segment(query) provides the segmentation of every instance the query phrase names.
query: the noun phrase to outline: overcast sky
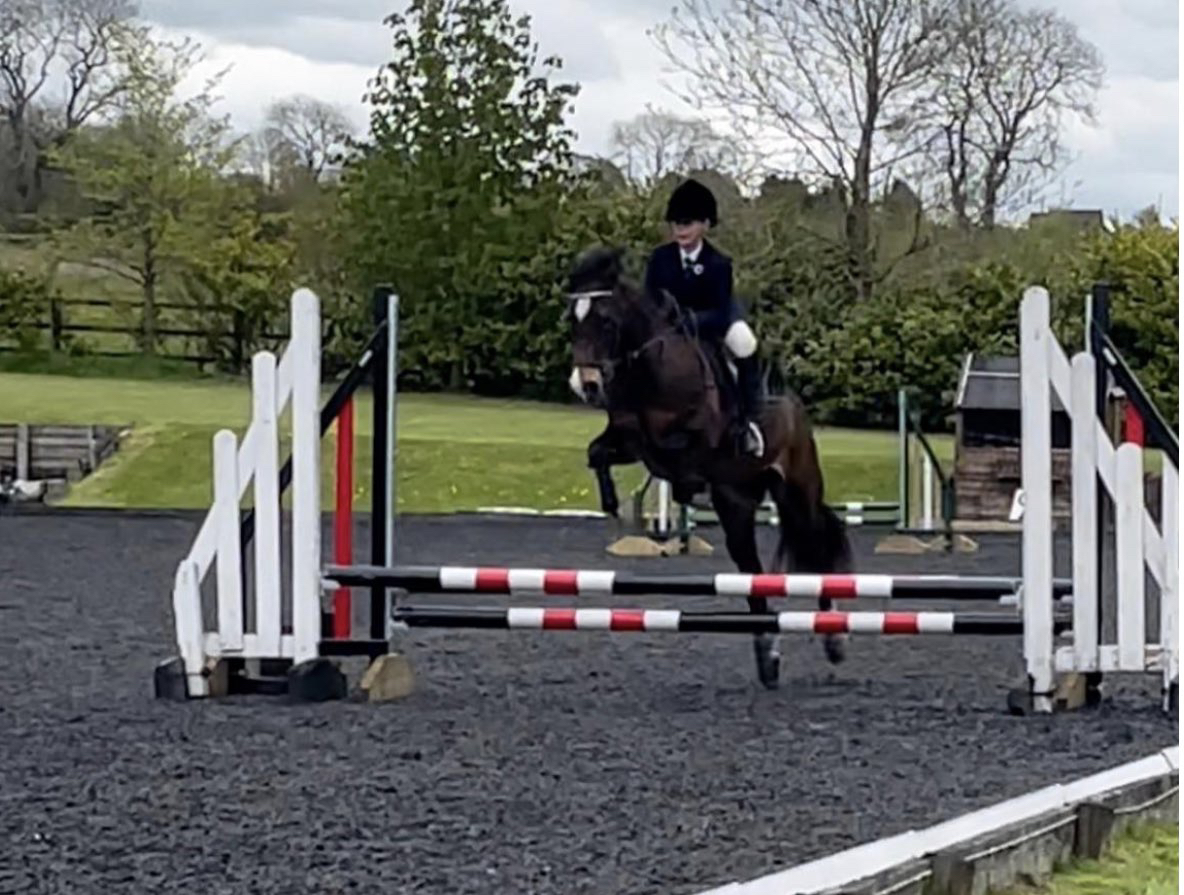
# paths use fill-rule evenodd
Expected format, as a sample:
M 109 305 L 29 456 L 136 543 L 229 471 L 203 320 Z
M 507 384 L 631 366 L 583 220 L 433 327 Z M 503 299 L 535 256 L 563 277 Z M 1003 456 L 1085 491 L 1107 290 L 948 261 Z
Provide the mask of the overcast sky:
M 1083 36 L 1100 48 L 1107 66 L 1107 86 L 1099 99 L 1100 119 L 1097 127 L 1073 126 L 1067 135 L 1075 157 L 1054 197 L 1076 207 L 1095 207 L 1126 217 L 1154 202 L 1169 216 L 1179 215 L 1178 0 L 1020 0 L 1029 6 L 1053 6 L 1078 25 Z M 360 101 L 366 82 L 389 56 L 389 31 L 381 22 L 399 0 L 140 0 L 145 18 L 170 30 L 187 33 L 201 41 L 213 66 L 234 66 L 222 85 L 225 107 L 240 129 L 255 127 L 269 99 L 303 92 L 340 104 L 363 129 L 367 111 Z M 532 15 L 534 35 L 544 54 L 556 53 L 564 59 L 564 74 L 582 85 L 573 123 L 579 135 L 578 150 L 589 153 L 606 153 L 610 124 L 643 111 L 647 103 L 677 111 L 687 111 L 663 84 L 664 59 L 646 34 L 671 8 L 667 0 L 512 0 L 512 9 Z

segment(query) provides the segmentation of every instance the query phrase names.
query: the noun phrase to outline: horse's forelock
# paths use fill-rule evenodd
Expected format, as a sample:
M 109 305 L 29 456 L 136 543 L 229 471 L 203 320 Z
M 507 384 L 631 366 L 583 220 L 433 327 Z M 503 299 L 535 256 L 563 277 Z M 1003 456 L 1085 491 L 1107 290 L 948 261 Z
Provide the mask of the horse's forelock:
M 585 251 L 577 259 L 569 278 L 570 288 L 574 291 L 584 290 L 590 287 L 613 289 L 617 286 L 623 275 L 622 253 L 618 250 L 605 246 L 596 246 Z

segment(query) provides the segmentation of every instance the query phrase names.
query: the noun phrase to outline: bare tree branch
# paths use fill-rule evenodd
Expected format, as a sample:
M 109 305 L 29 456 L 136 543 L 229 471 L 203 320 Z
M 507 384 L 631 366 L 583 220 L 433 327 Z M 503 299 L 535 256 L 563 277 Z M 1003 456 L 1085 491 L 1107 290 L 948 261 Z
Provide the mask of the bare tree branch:
M 871 208 L 875 196 L 886 189 L 897 166 L 927 152 L 938 135 L 931 120 L 934 79 L 956 0 L 737 0 L 722 9 L 710 0 L 680 0 L 671 20 L 655 30 L 656 41 L 676 71 L 689 77 L 688 100 L 728 115 L 736 132 L 747 138 L 779 136 L 792 152 L 784 166 L 824 181 L 839 184 L 847 197 L 845 235 L 852 279 L 861 295 L 868 295 L 877 277 Z
M 264 134 L 272 150 L 270 161 L 274 164 L 286 158 L 290 163 L 298 166 L 315 181 L 320 179 L 326 168 L 343 149 L 353 130 L 348 117 L 337 107 L 324 101 L 307 96 L 295 96 L 273 102 L 267 112 Z
M 749 173 L 748 160 L 742 157 L 741 147 L 723 137 L 705 120 L 678 116 L 670 112 L 647 106 L 645 112 L 631 119 L 613 124 L 610 139 L 614 152 L 612 158 L 622 165 L 627 180 L 644 185 L 651 184 L 670 174 L 684 174 L 697 169 L 711 169 L 742 179 Z
M 0 111 L 7 125 L 11 145 L 9 171 L 19 185 L 17 191 L 26 210 L 31 210 L 39 200 L 39 177 L 47 148 L 60 144 L 86 122 L 112 108 L 123 87 L 122 68 L 116 57 L 120 46 L 129 35 L 137 9 L 133 0 L 4 0 L 0 8 Z
M 943 123 L 948 205 L 959 224 L 965 228 L 973 223 L 993 228 L 1000 213 L 1016 203 L 1030 201 L 1035 193 L 1049 184 L 1066 159 L 1060 137 L 1064 117 L 1073 116 L 1092 122 L 1096 113 L 1094 103 L 1105 72 L 1097 49 L 1080 37 L 1075 26 L 1050 10 L 1019 10 L 1008 0 L 958 0 L 956 23 L 950 34 L 940 76 L 943 89 L 937 93 L 937 110 Z

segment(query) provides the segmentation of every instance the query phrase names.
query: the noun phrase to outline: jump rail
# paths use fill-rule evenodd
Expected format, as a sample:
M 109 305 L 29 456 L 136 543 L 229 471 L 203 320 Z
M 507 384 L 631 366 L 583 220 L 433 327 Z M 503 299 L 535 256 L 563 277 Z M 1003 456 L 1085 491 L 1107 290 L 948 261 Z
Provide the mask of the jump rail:
M 924 612 L 783 612 L 764 615 L 663 610 L 582 608 L 407 607 L 396 607 L 391 615 L 395 623 L 409 627 L 601 631 L 651 633 L 798 633 L 831 634 L 858 633 L 882 635 L 988 635 L 1011 636 L 1022 634 L 1023 621 L 1016 617 L 986 613 Z M 1055 621 L 1056 631 L 1066 630 L 1070 620 L 1063 618 Z
M 1007 597 L 1020 592 L 1021 579 L 1002 577 L 963 577 L 943 575 L 909 575 L 901 576 L 866 574 L 840 575 L 718 573 L 698 575 L 650 575 L 601 570 L 476 567 L 390 566 L 328 566 L 323 574 L 325 587 L 378 584 L 419 594 L 475 593 L 508 595 L 535 594 L 558 596 L 633 596 L 662 595 L 832 599 L 887 598 L 906 600 L 977 600 Z M 1055 595 L 1062 596 L 1073 593 L 1069 579 L 1056 579 L 1053 586 Z

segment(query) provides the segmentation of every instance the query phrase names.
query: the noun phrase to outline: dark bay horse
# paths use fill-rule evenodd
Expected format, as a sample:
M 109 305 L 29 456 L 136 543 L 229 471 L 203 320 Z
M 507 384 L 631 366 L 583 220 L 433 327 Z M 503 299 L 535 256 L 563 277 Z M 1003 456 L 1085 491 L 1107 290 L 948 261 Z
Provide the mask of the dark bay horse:
M 649 296 L 622 275 L 622 251 L 601 246 L 582 253 L 569 276 L 568 293 L 573 362 L 570 385 L 585 402 L 606 409 L 609 425 L 588 447 L 588 463 L 596 475 L 603 510 L 616 517 L 619 506 L 610 468 L 641 461 L 653 476 L 669 481 L 674 499 L 684 505 L 706 489 L 725 535 L 727 551 L 740 572 L 758 574 L 764 571 L 757 547 L 757 511 L 767 495 L 773 497 L 780 523 L 776 571 L 814 573 L 850 571 L 851 554 L 843 521 L 824 503 L 824 484 L 813 434 L 803 403 L 793 393 L 767 397 L 760 415 L 767 448 L 760 458 L 736 450 L 727 370 L 687 330 L 676 302 L 669 295 Z M 759 633 L 754 640 L 759 680 L 768 688 L 777 687 L 780 661 L 777 636 Z M 829 634 L 822 640 L 828 660 L 838 663 L 845 657 L 845 636 Z M 766 598 L 749 598 L 750 612 L 769 612 Z M 831 600 L 819 600 L 820 609 L 831 609 Z

